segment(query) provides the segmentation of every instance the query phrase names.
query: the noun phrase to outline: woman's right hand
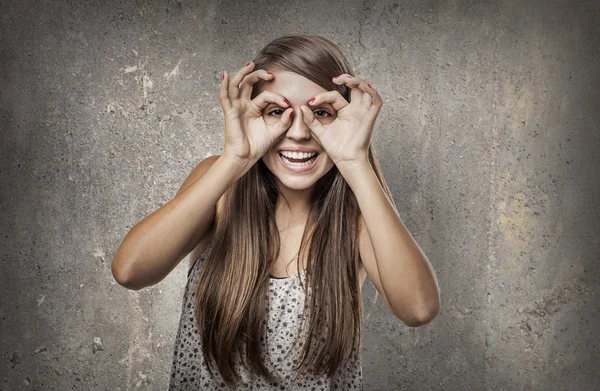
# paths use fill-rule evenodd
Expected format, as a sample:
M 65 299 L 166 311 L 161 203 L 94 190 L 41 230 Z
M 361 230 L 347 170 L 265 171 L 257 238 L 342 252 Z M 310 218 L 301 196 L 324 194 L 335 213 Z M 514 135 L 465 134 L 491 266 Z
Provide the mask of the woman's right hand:
M 251 100 L 252 86 L 261 79 L 269 81 L 275 78 L 273 74 L 261 69 L 253 72 L 254 63 L 250 62 L 247 66 L 243 67 L 230 81 L 228 73 L 224 73 L 220 91 L 220 101 L 224 112 L 225 122 L 225 145 L 223 153 L 237 159 L 241 162 L 252 165 L 258 161 L 285 132 L 291 125 L 291 117 L 293 110 L 286 99 L 280 94 L 270 91 L 263 91 Z M 263 111 L 272 102 L 279 107 L 286 108 L 278 122 L 274 124 L 267 124 L 263 117 Z

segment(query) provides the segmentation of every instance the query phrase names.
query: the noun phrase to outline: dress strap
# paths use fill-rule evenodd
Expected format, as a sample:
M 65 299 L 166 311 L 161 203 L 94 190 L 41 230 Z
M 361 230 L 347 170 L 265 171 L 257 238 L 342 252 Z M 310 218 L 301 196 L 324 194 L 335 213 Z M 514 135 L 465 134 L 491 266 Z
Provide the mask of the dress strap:
M 202 257 L 198 257 L 200 258 L 197 258 L 194 262 L 192 266 L 188 271 L 187 273 L 187 277 L 188 279 L 190 275 L 195 266 L 198 262 L 198 260 Z

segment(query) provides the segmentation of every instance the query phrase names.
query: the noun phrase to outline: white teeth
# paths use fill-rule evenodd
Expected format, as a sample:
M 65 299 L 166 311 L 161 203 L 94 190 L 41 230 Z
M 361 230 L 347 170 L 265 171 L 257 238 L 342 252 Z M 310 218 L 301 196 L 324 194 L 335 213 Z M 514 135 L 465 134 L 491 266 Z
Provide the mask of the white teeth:
M 305 159 L 313 156 L 317 154 L 316 152 L 298 152 L 280 151 L 280 153 L 284 156 L 288 158 L 301 159 Z
M 280 155 L 283 161 L 287 164 L 294 167 L 303 167 L 311 165 L 316 159 L 316 153 L 311 159 L 306 162 L 302 162 L 296 163 L 298 162 L 292 162 L 287 158 L 284 156 Z

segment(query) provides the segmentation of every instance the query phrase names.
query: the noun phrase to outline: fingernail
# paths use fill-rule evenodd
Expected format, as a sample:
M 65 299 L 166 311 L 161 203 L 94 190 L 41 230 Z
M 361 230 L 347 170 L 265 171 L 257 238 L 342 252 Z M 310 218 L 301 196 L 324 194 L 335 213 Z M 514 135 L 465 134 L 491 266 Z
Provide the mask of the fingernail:
M 285 104 L 289 106 L 290 102 L 286 99 L 284 99 Z
M 268 74 L 272 74 L 272 72 L 268 71 L 265 72 Z
M 332 78 L 334 78 L 335 79 L 340 77 L 338 76 L 336 76 Z
M 224 78 L 224 72 L 222 75 L 222 81 Z
M 251 63 L 249 62 L 245 65 L 247 66 Z
M 311 100 L 310 99 L 308 103 L 312 103 L 315 99 L 315 98 L 314 96 Z
M 371 88 L 372 88 L 370 84 L 368 82 L 367 85 Z

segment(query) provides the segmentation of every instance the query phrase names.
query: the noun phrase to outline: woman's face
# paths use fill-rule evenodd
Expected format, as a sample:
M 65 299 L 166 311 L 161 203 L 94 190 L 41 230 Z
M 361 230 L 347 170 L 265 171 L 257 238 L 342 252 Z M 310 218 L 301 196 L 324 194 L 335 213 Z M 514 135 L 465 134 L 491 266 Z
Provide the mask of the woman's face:
M 317 119 L 323 124 L 328 124 L 335 120 L 337 113 L 329 103 L 316 106 L 309 106 L 307 102 L 318 93 L 327 91 L 320 86 L 300 75 L 289 71 L 273 70 L 274 78 L 270 81 L 265 82 L 262 89 L 275 92 L 281 95 L 289 101 L 293 111 L 292 123 L 288 129 L 262 157 L 263 162 L 276 177 L 282 185 L 295 190 L 303 190 L 311 187 L 335 165 L 305 124 L 300 105 L 305 105 L 309 107 Z M 267 126 L 275 126 L 287 107 L 281 107 L 274 103 L 270 103 L 263 111 L 263 117 Z M 288 158 L 282 157 L 281 151 L 294 151 L 302 147 L 317 152 L 316 158 L 312 156 L 306 165 L 302 163 L 288 163 L 289 159 L 295 160 L 304 156 L 288 155 Z

